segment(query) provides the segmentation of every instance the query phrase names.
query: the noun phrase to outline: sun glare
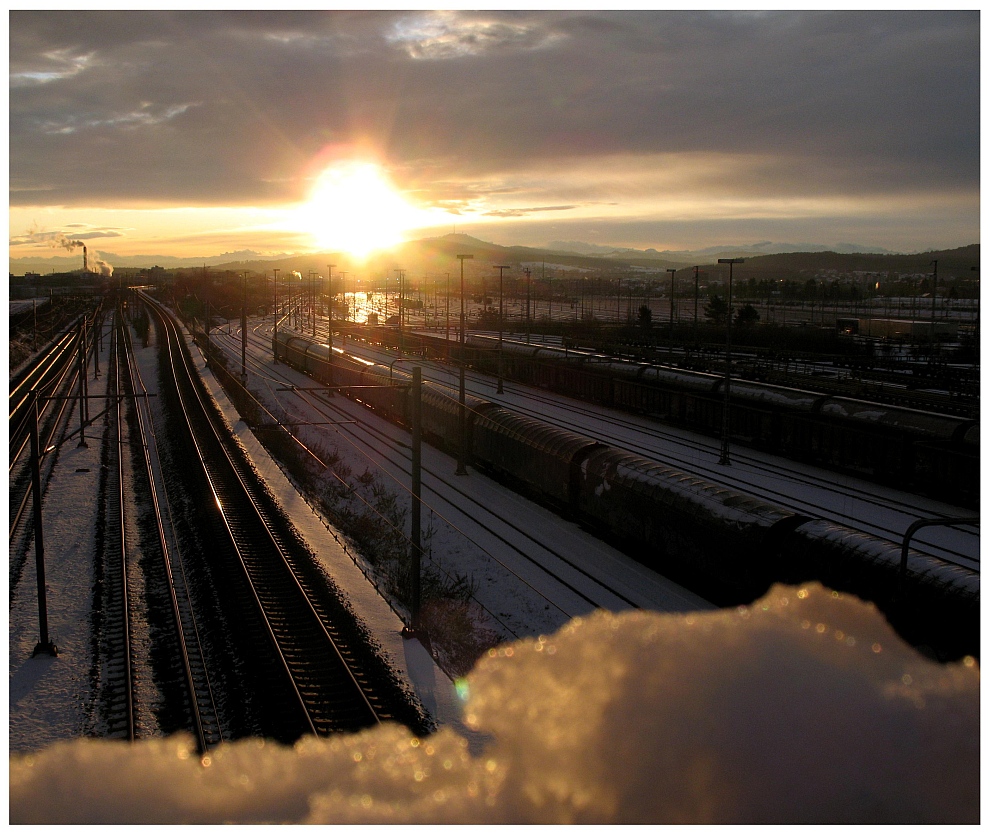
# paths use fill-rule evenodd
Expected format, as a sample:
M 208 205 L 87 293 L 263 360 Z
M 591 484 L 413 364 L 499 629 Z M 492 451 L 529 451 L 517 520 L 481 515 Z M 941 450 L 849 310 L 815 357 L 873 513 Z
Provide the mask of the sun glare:
M 299 210 L 299 223 L 319 248 L 343 250 L 356 257 L 364 257 L 374 250 L 386 248 L 402 242 L 407 231 L 425 224 L 422 213 L 406 202 L 387 180 L 378 166 L 372 163 L 348 163 L 330 167 L 323 171 L 315 182 L 309 200 Z

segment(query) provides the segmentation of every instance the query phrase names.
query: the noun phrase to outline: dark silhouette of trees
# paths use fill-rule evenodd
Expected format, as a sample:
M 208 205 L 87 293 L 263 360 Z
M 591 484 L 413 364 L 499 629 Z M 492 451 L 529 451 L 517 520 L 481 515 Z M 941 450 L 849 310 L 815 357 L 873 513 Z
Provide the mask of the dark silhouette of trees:
M 747 303 L 741 308 L 737 312 L 734 318 L 734 323 L 738 326 L 748 327 L 753 325 L 760 320 L 760 316 L 757 310 L 751 304 Z
M 726 323 L 728 314 L 728 306 L 725 300 L 718 295 L 711 295 L 704 309 L 704 316 L 714 324 L 718 325 Z
M 638 322 L 640 327 L 645 330 L 650 330 L 652 323 L 652 310 L 646 305 L 640 305 L 638 312 Z

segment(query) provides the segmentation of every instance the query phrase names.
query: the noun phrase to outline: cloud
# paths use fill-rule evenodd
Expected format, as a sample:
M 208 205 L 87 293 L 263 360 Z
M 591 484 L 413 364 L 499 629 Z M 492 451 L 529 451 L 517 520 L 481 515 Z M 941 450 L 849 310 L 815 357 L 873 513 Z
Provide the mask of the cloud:
M 68 134 L 83 130 L 102 128 L 134 129 L 144 127 L 154 127 L 170 120 L 184 113 L 196 104 L 190 103 L 166 106 L 155 105 L 150 102 L 143 102 L 132 112 L 108 114 L 101 116 L 74 116 L 63 120 L 44 123 L 38 126 L 42 132 L 50 134 Z
M 500 209 L 483 212 L 484 216 L 497 217 L 523 217 L 542 212 L 569 211 L 578 207 L 575 205 L 563 205 L 561 206 L 552 206 Z
M 662 215 L 666 205 L 720 194 L 741 202 L 814 198 L 822 192 L 849 205 L 864 196 L 873 208 L 900 194 L 926 195 L 933 220 L 962 193 L 978 201 L 980 164 L 979 12 L 586 12 L 582 11 L 384 12 L 14 12 L 10 14 L 9 170 L 11 206 L 275 205 L 302 200 L 313 178 L 312 162 L 345 147 L 383 161 L 408 195 L 465 216 L 519 219 L 519 208 L 633 200 L 637 212 L 650 199 Z
M 39 56 L 37 62 L 33 64 L 32 68 L 25 67 L 12 71 L 9 76 L 10 86 L 17 87 L 35 85 L 42 85 L 61 80 L 71 78 L 83 72 L 89 65 L 93 57 L 94 52 L 78 55 L 74 55 L 69 49 L 54 49 Z
M 561 33 L 550 31 L 538 24 L 494 20 L 487 16 L 478 17 L 450 11 L 436 11 L 398 19 L 385 39 L 402 47 L 412 59 L 441 60 L 481 55 L 490 51 L 506 49 L 539 49 L 549 47 L 565 36 Z
M 64 246 L 66 241 L 80 245 L 85 241 L 106 238 L 121 238 L 126 236 L 125 231 L 113 229 L 96 229 L 84 224 L 66 224 L 65 229 L 58 230 L 44 231 L 34 227 L 26 233 L 9 237 L 9 246 L 16 246 L 45 244 L 56 246 Z

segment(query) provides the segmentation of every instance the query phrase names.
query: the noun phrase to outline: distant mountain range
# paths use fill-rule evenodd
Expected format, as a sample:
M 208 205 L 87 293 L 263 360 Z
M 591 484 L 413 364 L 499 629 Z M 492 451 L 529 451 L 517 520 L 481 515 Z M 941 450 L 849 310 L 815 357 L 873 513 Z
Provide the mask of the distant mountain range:
M 585 270 L 589 272 L 613 272 L 620 270 L 655 272 L 715 264 L 718 258 L 745 258 L 748 262 L 742 272 L 771 270 L 783 277 L 833 270 L 842 272 L 859 271 L 929 272 L 932 260 L 938 260 L 940 267 L 966 271 L 979 264 L 979 244 L 938 252 L 895 254 L 886 250 L 874 251 L 849 243 L 830 248 L 813 244 L 780 244 L 767 241 L 733 246 L 715 246 L 689 251 L 619 248 L 573 241 L 553 241 L 545 247 L 503 246 L 458 233 L 407 242 L 360 263 L 339 252 L 267 255 L 249 250 L 229 252 L 207 258 L 181 258 L 160 255 L 122 256 L 100 251 L 100 257 L 117 269 L 159 266 L 168 269 L 208 267 L 217 270 L 268 272 L 278 268 L 282 277 L 297 273 L 325 272 L 327 264 L 334 263 L 335 276 L 341 273 L 364 277 L 394 276 L 395 270 L 404 269 L 410 276 L 453 274 L 458 267 L 457 254 L 473 255 L 467 263 L 471 275 L 486 271 L 494 264 L 508 264 L 514 272 L 529 268 L 534 276 L 550 270 Z M 68 272 L 82 268 L 81 256 L 67 256 L 11 258 L 10 274 Z
M 167 269 L 218 266 L 230 263 L 266 260 L 293 257 L 288 253 L 271 256 L 249 250 L 229 252 L 205 258 L 182 258 L 165 255 L 140 255 L 124 256 L 100 250 L 99 254 L 102 259 L 116 268 L 149 268 L 156 265 Z M 82 253 L 65 256 L 10 258 L 10 274 L 19 275 L 29 272 L 45 273 L 71 271 L 82 267 Z M 97 250 L 91 249 L 91 255 Z
M 700 260 L 718 255 L 730 250 L 755 255 L 807 252 L 821 252 L 828 251 L 844 254 L 892 254 L 889 250 L 878 248 L 869 248 L 855 244 L 841 243 L 831 247 L 823 244 L 803 243 L 799 244 L 765 241 L 757 243 L 731 246 L 716 246 L 695 250 L 658 250 L 651 248 L 640 250 L 585 243 L 577 241 L 552 241 L 546 245 L 551 250 L 618 258 L 640 257 L 650 257 L 667 259 Z

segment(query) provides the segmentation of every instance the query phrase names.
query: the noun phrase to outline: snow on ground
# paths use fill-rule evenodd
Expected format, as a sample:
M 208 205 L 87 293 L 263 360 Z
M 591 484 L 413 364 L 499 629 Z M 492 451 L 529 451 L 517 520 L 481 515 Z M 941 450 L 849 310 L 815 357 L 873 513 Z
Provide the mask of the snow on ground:
M 431 715 L 441 724 L 461 725 L 459 704 L 451 682 L 434 664 L 428 652 L 416 639 L 403 638 L 401 632 L 404 624 L 373 587 L 327 526 L 299 494 L 238 414 L 196 345 L 192 343 L 185 328 L 179 325 L 189 344 L 194 363 L 208 390 L 219 405 L 228 423 L 250 457 L 253 463 L 311 550 L 320 560 L 343 593 L 355 613 L 379 642 L 391 666 L 410 687 Z
M 491 738 L 481 755 L 471 755 L 466 740 L 448 727 L 422 740 L 393 724 L 355 735 L 299 741 L 292 749 L 252 739 L 223 745 L 200 764 L 190 738 L 178 737 L 129 745 L 81 739 L 10 760 L 10 823 L 357 823 L 473 824 L 635 823 L 640 824 L 979 823 L 979 667 L 971 658 L 946 667 L 928 661 L 902 643 L 872 606 L 812 584 L 798 589 L 778 586 L 748 608 L 680 614 L 602 612 L 572 622 L 555 634 L 501 646 L 480 662 L 459 686 L 468 725 Z
M 227 405 L 228 419 L 314 549 L 318 553 L 394 664 L 442 726 L 434 735 L 419 740 L 397 724 L 331 739 L 305 739 L 290 748 L 253 738 L 222 745 L 200 764 L 191 737 L 180 736 L 128 744 L 77 738 L 86 686 L 82 654 L 29 658 L 36 638 L 27 591 L 22 592 L 24 610 L 10 609 L 10 823 L 570 823 L 973 823 L 979 820 L 979 665 L 971 659 L 945 667 L 932 663 L 901 642 L 873 607 L 812 584 L 801 589 L 778 587 L 749 607 L 718 611 L 597 613 L 573 620 L 554 633 L 498 646 L 455 686 L 438 670 L 420 644 L 400 638 L 401 623 L 258 444 Z M 51 525 L 65 524 L 65 539 L 53 538 L 50 554 L 86 525 L 95 490 L 83 481 L 98 471 L 97 444 L 77 451 L 73 442 L 63 449 L 64 516 L 51 515 Z M 48 584 L 60 587 L 53 636 L 63 649 L 85 642 L 89 583 L 52 558 Z M 208 372 L 208 384 L 220 403 L 227 398 Z
M 9 299 L 9 315 L 14 315 L 25 311 L 49 302 L 50 298 L 47 296 L 27 299 Z
M 91 684 L 89 677 L 92 660 L 90 620 L 93 579 L 93 533 L 96 523 L 101 457 L 102 419 L 86 429 L 86 447 L 80 447 L 78 434 L 50 454 L 58 456 L 43 504 L 46 592 L 49 637 L 59 650 L 57 659 L 44 654 L 31 656 L 40 637 L 35 556 L 33 543 L 15 593 L 10 596 L 8 625 L 9 637 L 9 747 L 12 751 L 37 749 L 58 740 L 76 737 L 93 730 L 93 716 L 86 710 Z M 97 379 L 90 378 L 90 395 L 97 395 L 105 392 L 106 374 Z M 69 416 L 70 431 L 78 430 L 78 408 Z M 90 414 L 95 416 L 98 409 L 91 405 Z M 106 368 L 104 355 L 101 367 Z
M 664 611 L 685 611 L 712 607 L 706 601 L 659 575 L 552 511 L 527 500 L 472 468 L 469 477 L 451 478 L 456 460 L 426 443 L 422 447 L 424 526 L 430 533 L 426 558 L 442 570 L 473 577 L 478 586 L 475 596 L 515 637 L 556 630 L 572 615 L 589 613 L 596 604 L 616 611 L 630 607 L 630 603 L 599 587 L 583 570 L 641 607 Z M 408 447 L 409 433 L 345 397 L 334 397 L 334 408 L 343 422 L 338 426 L 315 425 L 332 419 L 284 391 L 288 384 L 313 385 L 310 379 L 283 364 L 273 365 L 269 342 L 248 341 L 248 350 L 258 365 L 248 367 L 248 387 L 270 408 L 281 402 L 297 425 L 298 436 L 308 444 L 329 446 L 356 474 L 368 468 L 382 476 L 382 483 L 404 504 L 409 501 L 409 474 L 401 469 L 409 456 L 395 450 Z M 241 338 L 216 330 L 214 340 L 237 366 Z M 539 563 L 595 599 L 595 603 L 580 598 L 536 565 Z M 572 565 L 561 564 L 553 552 L 563 550 Z M 513 521 L 522 531 L 510 530 L 502 520 Z M 525 552 L 532 561 L 528 562 L 512 548 Z

